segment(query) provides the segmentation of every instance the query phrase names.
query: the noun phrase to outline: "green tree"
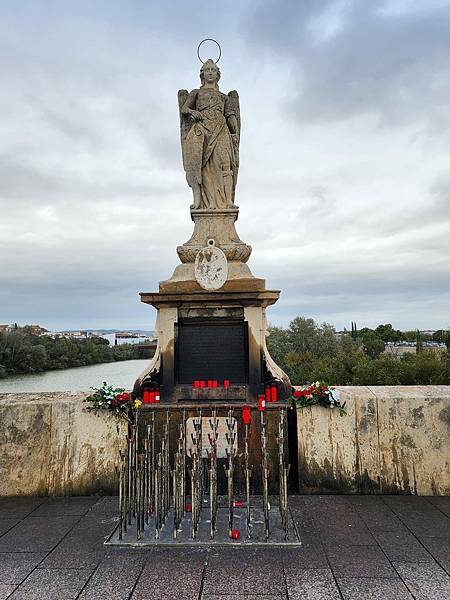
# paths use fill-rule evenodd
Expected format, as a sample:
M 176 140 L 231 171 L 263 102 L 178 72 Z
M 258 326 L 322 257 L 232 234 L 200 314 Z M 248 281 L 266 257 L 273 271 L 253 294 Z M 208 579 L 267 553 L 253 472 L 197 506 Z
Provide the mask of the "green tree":
M 289 323 L 288 336 L 293 351 L 300 353 L 311 351 L 316 333 L 317 326 L 315 322 L 312 318 L 297 317 Z
M 280 327 L 269 326 L 268 331 L 269 334 L 266 339 L 267 346 L 270 354 L 276 363 L 281 364 L 281 363 L 286 355 L 293 350 L 293 348 L 289 336 L 288 331 Z
M 375 330 L 375 334 L 382 340 L 385 342 L 397 342 L 402 340 L 402 332 L 398 330 L 393 329 L 392 325 L 390 323 L 382 325 L 378 325 Z
M 374 332 L 367 332 L 362 336 L 363 348 L 364 352 L 371 358 L 374 359 L 378 358 L 385 348 L 385 344 L 383 340 L 377 336 Z

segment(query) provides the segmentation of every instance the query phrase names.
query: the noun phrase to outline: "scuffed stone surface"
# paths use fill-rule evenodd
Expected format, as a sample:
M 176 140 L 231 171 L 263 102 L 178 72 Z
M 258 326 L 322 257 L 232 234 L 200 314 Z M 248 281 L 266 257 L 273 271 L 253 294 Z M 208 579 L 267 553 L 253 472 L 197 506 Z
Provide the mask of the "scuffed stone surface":
M 376 387 L 356 386 L 352 387 L 339 387 L 342 402 L 346 402 L 347 415 L 341 417 L 338 411 L 316 406 L 297 410 L 299 476 L 302 492 L 391 493 L 426 495 L 450 495 L 450 427 L 446 418 L 442 418 L 450 408 L 450 386 L 380 386 Z
M 2 441 L 0 457 L 0 496 L 83 495 L 99 492 L 114 492 L 116 488 L 116 472 L 119 442 L 119 433 L 125 436 L 125 423 L 109 415 L 97 416 L 86 411 L 82 400 L 89 394 L 85 393 L 64 392 L 31 394 L 25 393 L 0 394 L 0 437 Z

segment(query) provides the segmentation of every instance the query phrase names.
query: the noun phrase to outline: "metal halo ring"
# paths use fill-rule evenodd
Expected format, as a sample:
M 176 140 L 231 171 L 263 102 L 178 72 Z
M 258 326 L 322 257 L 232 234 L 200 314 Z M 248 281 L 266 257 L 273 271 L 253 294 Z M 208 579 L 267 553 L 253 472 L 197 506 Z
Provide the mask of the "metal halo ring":
M 214 39 L 210 38 L 204 38 L 199 44 L 197 49 L 197 53 L 199 61 L 203 64 L 207 61 L 203 61 L 200 57 L 200 48 L 203 43 L 207 41 L 211 41 L 215 43 L 219 49 L 219 54 L 218 59 L 215 61 L 216 65 L 219 61 L 221 57 L 221 47 L 219 43 Z

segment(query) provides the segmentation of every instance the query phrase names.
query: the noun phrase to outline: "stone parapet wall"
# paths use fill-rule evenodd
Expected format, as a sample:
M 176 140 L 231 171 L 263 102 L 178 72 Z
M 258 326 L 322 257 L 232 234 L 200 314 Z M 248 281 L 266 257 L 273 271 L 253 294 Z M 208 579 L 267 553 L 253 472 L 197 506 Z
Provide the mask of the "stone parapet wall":
M 300 492 L 307 493 L 410 493 L 422 495 L 450 495 L 450 386 L 407 386 L 401 387 L 340 387 L 341 399 L 346 401 L 348 414 L 341 418 L 336 410 L 314 407 L 297 411 Z M 96 416 L 86 411 L 82 400 L 88 393 L 0 394 L 0 496 L 33 495 L 85 495 L 97 493 L 116 493 L 119 435 L 125 436 L 126 424 L 108 416 Z
M 300 491 L 304 493 L 399 493 L 425 495 L 450 495 L 450 386 L 385 386 L 361 387 L 338 387 L 341 395 L 341 402 L 346 401 L 347 415 L 341 417 L 338 411 L 316 406 L 297 410 L 297 423 Z
M 0 394 L 0 496 L 63 495 L 87 495 L 97 493 L 115 493 L 117 488 L 117 477 L 119 433 L 125 435 L 126 429 L 125 422 L 103 416 L 96 416 L 86 411 L 82 401 L 89 393 L 61 393 L 11 394 Z

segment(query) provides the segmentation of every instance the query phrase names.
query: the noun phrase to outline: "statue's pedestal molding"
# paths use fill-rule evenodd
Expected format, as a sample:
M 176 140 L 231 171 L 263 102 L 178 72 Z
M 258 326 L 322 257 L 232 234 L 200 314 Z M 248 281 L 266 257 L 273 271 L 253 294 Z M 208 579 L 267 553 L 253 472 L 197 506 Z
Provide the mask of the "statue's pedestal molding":
M 225 254 L 228 261 L 239 261 L 244 263 L 248 261 L 252 250 L 251 246 L 246 244 L 240 240 L 235 228 L 235 221 L 237 220 L 239 211 L 238 206 L 226 209 L 191 209 L 191 218 L 194 222 L 194 230 L 190 239 L 181 246 L 177 247 L 177 252 L 182 263 L 193 263 L 198 252 L 207 246 L 208 240 L 213 239 L 215 243 Z
M 265 280 L 254 277 L 247 265 L 241 262 L 236 261 L 228 262 L 228 276 L 227 280 L 220 290 L 226 292 L 238 291 L 244 289 L 254 291 L 261 291 L 265 290 Z M 193 262 L 177 265 L 171 278 L 159 283 L 159 291 L 162 293 L 172 292 L 177 293 L 204 292 L 195 278 Z

